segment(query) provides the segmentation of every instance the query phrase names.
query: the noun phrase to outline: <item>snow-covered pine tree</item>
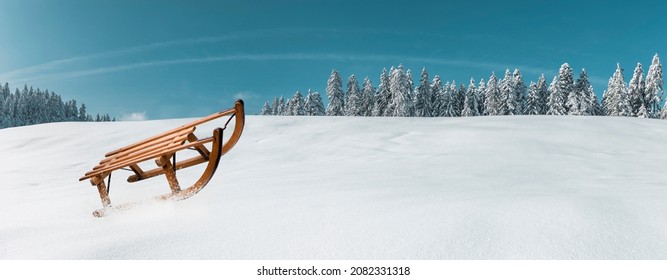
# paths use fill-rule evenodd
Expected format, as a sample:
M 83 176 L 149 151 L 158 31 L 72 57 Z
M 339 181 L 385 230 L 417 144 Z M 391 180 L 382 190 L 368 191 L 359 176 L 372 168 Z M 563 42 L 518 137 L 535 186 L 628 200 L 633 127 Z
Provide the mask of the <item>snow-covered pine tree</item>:
M 477 92 L 476 96 L 477 100 L 477 111 L 479 114 L 479 116 L 484 116 L 484 102 L 486 98 L 486 84 L 484 81 L 484 79 L 480 79 L 477 88 L 476 92 Z
M 16 126 L 15 121 L 15 116 L 16 100 L 15 95 L 11 94 L 5 98 L 4 109 L 3 107 L 5 117 L 0 125 L 0 127 L 11 127 Z M 18 93 L 18 88 L 17 91 Z
M 583 115 L 598 115 L 600 110 L 596 95 L 592 86 L 590 83 L 585 69 L 582 69 L 580 75 L 575 84 L 575 94 L 579 98 L 581 103 L 577 107 L 579 112 Z
M 292 113 L 290 111 L 290 107 L 292 100 L 288 98 L 287 100 L 286 98 L 283 108 L 281 109 L 282 111 L 284 116 L 292 116 Z
M 538 88 L 536 83 L 531 81 L 529 86 L 528 89 L 528 93 L 526 101 L 525 109 L 525 113 L 528 115 L 540 115 L 540 110 L 541 110 L 539 102 L 540 102 L 538 92 Z
M 464 107 L 465 99 L 466 93 L 467 95 L 467 90 L 464 84 L 462 83 L 461 83 L 458 88 L 457 94 L 456 96 L 457 106 L 457 110 L 456 112 L 457 116 L 462 116 L 462 112 Z
M 617 63 L 617 68 L 610 81 L 610 84 L 607 90 L 607 94 L 609 99 L 609 110 L 612 116 L 631 116 L 632 109 L 630 103 L 627 92 L 627 88 L 624 81 L 623 69 Z
M 86 122 L 84 121 L 88 121 L 88 118 L 89 116 L 86 111 L 86 105 L 83 103 L 81 103 L 81 105 L 79 109 L 79 121 Z
M 377 93 L 374 99 L 375 99 L 373 111 L 373 116 L 387 116 L 388 108 L 392 98 L 389 86 L 389 78 L 386 68 L 383 68 L 382 72 L 380 76 L 380 82 Z M 393 66 L 392 69 L 393 72 Z
M 652 63 L 650 67 L 646 77 L 645 90 L 645 99 L 648 115 L 652 118 L 657 118 L 659 113 L 660 107 L 660 102 L 662 99 L 664 82 L 663 78 L 663 74 L 662 65 L 659 58 L 657 52 L 652 59 Z
M 264 116 L 271 115 L 272 115 L 272 109 L 268 103 L 269 102 L 265 102 L 262 108 L 261 107 L 260 115 Z
M 452 86 L 451 82 L 447 81 L 443 87 L 441 91 L 441 107 L 439 108 L 440 114 L 440 116 L 447 117 L 451 117 L 450 112 L 451 104 L 452 100 Z
M 410 97 L 410 89 L 409 82 L 401 64 L 395 69 L 391 72 L 389 84 L 390 86 L 390 91 L 393 98 L 390 104 L 389 109 L 393 110 L 391 116 L 403 117 L 407 117 L 412 116 L 413 111 L 413 107 L 412 100 Z
M 487 83 L 485 94 L 485 100 L 484 104 L 485 108 L 486 115 L 500 115 L 501 97 L 500 89 L 499 87 L 497 77 L 493 71 Z
M 310 88 L 304 102 L 305 112 L 306 115 L 311 116 L 323 116 L 325 113 L 325 109 L 320 95 L 319 92 L 312 92 Z
M 447 83 L 445 90 L 446 98 L 448 106 L 445 111 L 445 116 L 450 117 L 460 117 L 461 107 L 459 107 L 459 91 L 456 85 L 456 81 L 452 81 L 451 83 Z
M 637 65 L 634 70 L 633 75 L 628 85 L 628 97 L 631 108 L 631 116 L 638 116 L 640 109 L 645 106 L 644 97 L 645 99 L 645 87 L 644 74 L 643 69 L 641 63 L 637 63 Z M 646 117 L 646 109 L 645 107 L 644 117 Z
M 537 94 L 539 99 L 538 105 L 539 111 L 539 115 L 546 115 L 546 114 L 548 110 L 548 100 L 549 94 L 547 85 L 546 80 L 544 74 L 541 74 L 540 78 L 538 79 L 537 86 Z
M 50 93 L 49 94 L 48 89 L 45 94 L 47 99 L 46 102 L 47 111 L 48 117 L 48 121 L 51 122 L 57 122 L 61 120 L 63 115 L 62 108 L 62 102 L 58 95 L 52 92 Z M 91 117 L 91 122 L 92 120 L 92 115 Z
M 406 78 L 407 86 L 406 91 L 408 94 L 408 98 L 409 100 L 407 109 L 410 111 L 407 114 L 407 116 L 413 117 L 415 114 L 414 99 L 414 95 L 413 97 L 414 91 L 415 91 L 413 78 L 410 69 L 406 69 Z
M 504 78 L 499 82 L 500 92 L 500 98 L 499 115 L 508 115 L 513 114 L 516 107 L 515 95 L 513 91 L 513 78 L 509 69 L 506 69 Z
M 269 115 L 279 115 L 279 113 L 278 111 L 280 106 L 278 97 L 274 97 L 271 107 L 271 114 Z
M 362 107 L 361 105 L 362 116 L 372 116 L 374 107 L 375 99 L 375 89 L 372 84 L 371 80 L 367 77 L 365 77 L 362 92 Z
M 559 75 L 553 77 L 553 79 L 548 89 L 549 95 L 547 104 L 548 108 L 547 115 L 565 115 L 566 113 L 565 107 L 564 96 L 561 92 L 559 85 Z
M 525 110 L 524 107 L 525 107 L 526 91 L 526 87 L 519 69 L 515 69 L 512 74 L 513 78 L 512 80 L 513 82 L 512 88 L 515 95 L 516 107 L 513 115 L 523 115 Z
M 414 83 L 410 68 L 409 70 L 408 68 L 406 71 L 406 78 L 408 86 L 407 91 L 409 95 L 411 102 L 411 108 L 412 112 L 410 113 L 412 117 L 413 115 L 414 117 L 414 98 L 413 94 L 415 89 L 414 87 Z
M 282 116 L 287 115 L 287 111 L 285 101 L 282 95 L 281 95 L 278 100 L 278 103 L 276 113 L 277 111 L 276 115 L 278 115 Z
M 288 103 L 288 114 L 294 116 L 301 116 L 305 115 L 304 103 L 302 95 L 300 91 L 296 91 L 296 92 L 293 97 L 292 97 Z
M 570 93 L 566 102 L 566 108 L 569 115 L 584 115 L 584 112 L 589 103 L 587 101 L 588 96 L 584 96 L 584 92 L 579 88 L 578 82 L 575 86 L 574 90 L 571 94 Z
M 431 102 L 431 116 L 436 117 L 444 116 L 441 110 L 443 106 L 443 87 L 441 79 L 439 75 L 435 75 L 430 85 L 431 99 L 430 104 Z
M 2 88 L 2 94 L 1 98 L 4 100 L 6 100 L 8 99 L 10 94 L 11 94 L 11 91 L 9 87 L 9 84 L 6 82 Z
M 479 109 L 477 102 L 477 91 L 474 79 L 471 78 L 467 91 L 465 94 L 463 109 L 460 115 L 466 117 L 473 116 L 480 116 L 478 109 Z
M 421 73 L 420 84 L 417 88 L 414 97 L 415 112 L 415 116 L 420 117 L 432 117 L 432 108 L 431 104 L 432 100 L 431 91 L 431 85 L 430 85 L 428 73 L 425 67 L 424 67 Z
M 326 93 L 329 100 L 329 103 L 326 110 L 326 114 L 330 116 L 343 116 L 345 107 L 345 97 L 342 88 L 342 81 L 338 72 L 334 68 L 331 73 L 330 77 L 327 83 Z
M 479 115 L 481 116 L 485 115 L 485 105 L 484 107 L 486 88 L 486 84 L 482 78 L 479 83 L 476 91 L 476 95 Z
M 607 88 L 603 91 L 601 104 L 600 109 L 601 107 L 601 115 L 606 116 L 611 116 L 613 113 L 613 109 L 611 105 L 611 99 L 610 92 L 608 92 L 608 89 L 612 87 L 613 77 L 609 77 Z
M 558 87 L 559 91 L 562 96 L 562 100 L 563 104 L 559 106 L 564 109 L 564 114 L 567 114 L 567 105 L 566 105 L 569 95 L 573 93 L 574 89 L 574 81 L 573 72 L 568 63 L 564 63 L 559 69 L 558 80 Z
M 361 92 L 359 87 L 358 82 L 354 74 L 349 77 L 347 85 L 346 99 L 345 106 L 345 115 L 350 116 L 361 116 L 363 113 L 362 99 Z

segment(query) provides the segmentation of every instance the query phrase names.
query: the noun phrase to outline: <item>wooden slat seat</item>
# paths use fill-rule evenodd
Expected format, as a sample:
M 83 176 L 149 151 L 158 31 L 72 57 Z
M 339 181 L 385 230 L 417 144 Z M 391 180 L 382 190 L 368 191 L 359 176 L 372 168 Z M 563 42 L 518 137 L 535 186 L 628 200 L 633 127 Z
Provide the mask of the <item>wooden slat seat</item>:
M 213 114 L 190 123 L 124 147 L 107 153 L 103 159 L 91 170 L 87 172 L 78 180 L 82 181 L 89 179 L 92 185 L 97 186 L 104 209 L 95 212 L 95 216 L 101 216 L 105 209 L 110 208 L 111 204 L 108 194 L 108 188 L 103 181 L 114 171 L 127 168 L 135 173 L 127 178 L 127 182 L 135 182 L 160 175 L 165 175 L 172 191 L 170 194 L 160 196 L 161 199 L 171 198 L 184 199 L 193 195 L 203 188 L 208 182 L 217 168 L 220 157 L 229 151 L 238 141 L 243 130 L 245 119 L 243 100 L 237 100 L 233 108 Z M 225 129 L 231 118 L 236 118 L 234 130 L 228 140 L 223 143 L 222 134 L 224 128 L 214 128 L 212 136 L 200 139 L 194 133 L 197 125 L 225 116 L 231 116 L 225 125 Z M 197 182 L 189 188 L 181 190 L 175 174 L 177 170 L 197 165 L 208 161 L 207 168 Z M 188 149 L 197 150 L 198 156 L 175 162 L 176 153 Z M 154 160 L 158 167 L 144 172 L 138 164 L 152 160 Z M 205 145 L 212 142 L 210 151 Z

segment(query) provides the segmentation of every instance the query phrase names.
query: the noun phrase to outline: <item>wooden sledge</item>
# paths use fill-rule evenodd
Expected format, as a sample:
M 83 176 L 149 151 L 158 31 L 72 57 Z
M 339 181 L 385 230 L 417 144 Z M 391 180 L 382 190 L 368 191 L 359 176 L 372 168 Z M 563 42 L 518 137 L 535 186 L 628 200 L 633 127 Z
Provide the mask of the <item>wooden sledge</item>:
M 244 104 L 242 100 L 236 100 L 234 108 L 219 112 L 182 126 L 125 147 L 107 153 L 97 166 L 80 178 L 79 181 L 90 179 L 91 184 L 97 187 L 104 208 L 94 211 L 93 215 L 97 217 L 105 216 L 107 212 L 120 209 L 129 208 L 132 204 L 112 206 L 109 196 L 109 186 L 112 172 L 121 169 L 127 169 L 135 173 L 126 180 L 131 183 L 161 175 L 165 175 L 172 192 L 156 197 L 161 200 L 181 200 L 193 196 L 206 186 L 216 171 L 221 157 L 234 147 L 242 133 L 245 121 Z M 199 179 L 193 185 L 181 190 L 175 171 L 207 162 L 205 170 Z M 230 116 L 223 128 L 218 127 L 214 129 L 211 137 L 200 139 L 194 133 L 196 126 L 224 116 Z M 176 152 L 186 149 L 196 150 L 199 155 L 176 162 Z M 227 141 L 223 143 L 223 132 L 233 117 L 235 121 L 234 131 Z M 144 171 L 138 164 L 154 160 L 158 167 L 150 170 Z M 210 151 L 204 144 L 212 143 Z

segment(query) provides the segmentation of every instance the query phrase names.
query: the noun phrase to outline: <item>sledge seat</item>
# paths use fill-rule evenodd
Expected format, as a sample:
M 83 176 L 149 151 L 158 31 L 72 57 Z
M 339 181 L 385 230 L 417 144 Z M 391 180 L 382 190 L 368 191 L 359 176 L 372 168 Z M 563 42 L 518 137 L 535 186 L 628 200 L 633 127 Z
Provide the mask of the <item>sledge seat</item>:
M 112 172 L 121 169 L 125 169 L 135 173 L 126 179 L 131 183 L 161 175 L 165 175 L 172 192 L 156 197 L 162 200 L 170 199 L 181 200 L 191 197 L 205 187 L 215 173 L 221 157 L 234 147 L 241 135 L 244 127 L 245 118 L 243 101 L 238 99 L 233 108 L 213 114 L 182 126 L 105 154 L 105 158 L 100 161 L 98 165 L 81 177 L 78 181 L 89 179 L 92 185 L 96 185 L 104 208 L 96 211 L 92 214 L 98 217 L 104 216 L 106 211 L 113 208 L 109 196 L 109 186 Z M 175 171 L 207 162 L 206 168 L 201 176 L 192 186 L 181 189 Z M 210 137 L 199 139 L 194 133 L 196 126 L 222 117 L 230 116 L 223 128 L 215 128 Z M 198 155 L 191 158 L 176 161 L 176 153 L 188 149 L 196 150 Z M 235 121 L 234 131 L 225 143 L 223 137 L 223 132 L 233 117 Z M 158 167 L 145 171 L 138 164 L 153 160 Z M 212 142 L 210 150 L 204 145 Z

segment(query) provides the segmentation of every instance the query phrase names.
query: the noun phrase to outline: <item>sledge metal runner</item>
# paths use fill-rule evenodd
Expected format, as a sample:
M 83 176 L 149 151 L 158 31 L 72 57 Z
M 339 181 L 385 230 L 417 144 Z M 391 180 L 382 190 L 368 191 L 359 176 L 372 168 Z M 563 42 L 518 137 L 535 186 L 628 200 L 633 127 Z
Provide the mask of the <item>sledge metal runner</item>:
M 121 169 L 126 169 L 135 173 L 126 180 L 131 183 L 161 175 L 165 176 L 172 192 L 155 197 L 160 200 L 182 200 L 193 196 L 206 186 L 214 174 L 219 164 L 221 156 L 225 154 L 235 146 L 241 135 L 245 124 L 244 103 L 239 98 L 233 108 L 213 114 L 177 128 L 122 148 L 107 153 L 97 166 L 80 178 L 79 181 L 90 179 L 91 184 L 97 187 L 103 207 L 92 214 L 97 217 L 105 216 L 108 212 L 133 207 L 133 203 L 118 205 L 112 205 L 109 195 L 110 180 L 112 172 Z M 192 185 L 182 190 L 175 171 L 207 162 L 205 170 L 199 179 Z M 225 125 L 214 129 L 211 137 L 200 139 L 194 133 L 196 126 L 224 116 L 230 116 Z M 198 155 L 184 160 L 176 161 L 176 153 L 188 149 L 196 150 Z M 232 119 L 235 119 L 234 129 L 226 143 L 223 138 L 223 132 Z M 150 170 L 144 171 L 138 164 L 154 160 L 158 167 Z M 212 143 L 210 150 L 204 144 Z

